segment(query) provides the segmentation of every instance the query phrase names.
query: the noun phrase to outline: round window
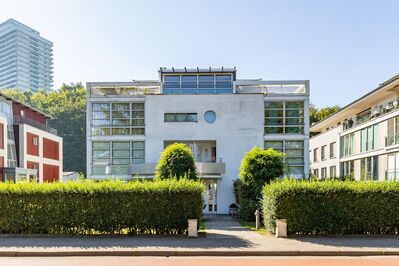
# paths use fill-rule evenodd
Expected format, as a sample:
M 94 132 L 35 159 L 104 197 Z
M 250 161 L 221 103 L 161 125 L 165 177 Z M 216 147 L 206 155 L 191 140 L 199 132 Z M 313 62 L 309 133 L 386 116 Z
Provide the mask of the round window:
M 216 119 L 216 113 L 213 111 L 206 111 L 204 115 L 204 118 L 207 123 L 214 123 Z

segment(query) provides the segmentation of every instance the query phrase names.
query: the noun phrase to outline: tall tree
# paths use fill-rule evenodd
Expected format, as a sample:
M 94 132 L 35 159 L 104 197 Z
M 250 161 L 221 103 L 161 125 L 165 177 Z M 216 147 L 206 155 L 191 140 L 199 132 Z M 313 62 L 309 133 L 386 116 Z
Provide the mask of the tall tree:
M 311 124 L 316 123 L 326 118 L 336 112 L 340 110 L 340 107 L 337 105 L 329 107 L 318 108 L 314 105 L 312 104 L 309 109 L 310 121 L 310 125 L 313 125 Z
M 76 171 L 86 173 L 86 107 L 86 93 L 85 89 L 81 83 L 72 83 L 70 84 L 63 84 L 60 89 L 50 92 L 40 91 L 35 93 L 29 92 L 23 92 L 19 90 L 3 90 L 2 92 L 51 116 L 53 118 L 48 121 L 48 126 L 57 129 L 58 135 L 63 138 L 63 167 L 65 171 Z

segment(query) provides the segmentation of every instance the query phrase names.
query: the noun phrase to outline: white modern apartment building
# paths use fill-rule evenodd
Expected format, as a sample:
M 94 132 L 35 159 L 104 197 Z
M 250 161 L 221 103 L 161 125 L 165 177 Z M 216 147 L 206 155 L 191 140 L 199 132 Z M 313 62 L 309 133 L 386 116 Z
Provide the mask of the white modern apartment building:
M 39 32 L 13 19 L 10 19 L 0 24 L 0 89 L 11 88 L 17 88 L 23 90 L 37 91 L 40 89 L 48 90 L 52 88 L 53 84 L 53 43 L 40 36 Z
M 113 177 L 125 179 L 153 177 L 156 164 L 162 151 L 167 145 L 177 142 L 187 144 L 193 151 L 199 176 L 204 180 L 207 190 L 204 196 L 205 202 L 204 213 L 228 213 L 230 204 L 235 203 L 233 181 L 238 178 L 240 162 L 246 152 L 255 146 L 268 148 L 272 147 L 286 153 L 287 173 L 298 178 L 307 177 L 309 164 L 308 156 L 309 126 L 309 81 L 266 81 L 259 79 L 236 79 L 237 72 L 235 68 L 179 69 L 160 68 L 159 73 L 159 80 L 123 82 L 87 82 L 87 178 L 98 180 Z
M 310 131 L 316 135 L 310 138 L 310 172 L 318 178 L 350 176 L 356 180 L 399 180 L 399 111 L 398 106 L 399 74 L 383 83 L 372 91 L 356 100 L 329 117 L 311 126 Z

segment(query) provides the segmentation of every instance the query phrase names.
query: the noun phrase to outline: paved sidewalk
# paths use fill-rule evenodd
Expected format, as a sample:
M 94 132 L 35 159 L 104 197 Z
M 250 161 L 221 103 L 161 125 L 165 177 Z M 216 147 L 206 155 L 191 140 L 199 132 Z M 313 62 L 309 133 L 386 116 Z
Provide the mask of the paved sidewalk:
M 125 256 L 143 255 L 156 256 L 225 256 L 272 255 L 276 256 L 281 255 L 375 255 L 399 255 L 399 236 L 380 236 L 370 237 L 366 236 L 316 237 L 297 236 L 284 239 L 277 239 L 272 236 L 262 235 L 241 227 L 237 221 L 233 220 L 228 216 L 205 216 L 206 237 L 202 236 L 196 239 L 179 236 L 20 236 L 0 235 L 0 256 L 76 256 L 81 255 L 88 256 L 92 255 Z

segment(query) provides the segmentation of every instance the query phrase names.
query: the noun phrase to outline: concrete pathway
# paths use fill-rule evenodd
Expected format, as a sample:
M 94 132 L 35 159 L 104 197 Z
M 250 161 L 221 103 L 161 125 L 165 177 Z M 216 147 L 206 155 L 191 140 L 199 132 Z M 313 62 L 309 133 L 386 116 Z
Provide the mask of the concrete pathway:
M 204 219 L 205 224 L 206 238 L 239 238 L 245 241 L 249 241 L 250 242 L 254 239 L 263 239 L 262 235 L 259 234 L 249 229 L 242 227 L 239 222 L 233 219 L 227 215 L 205 215 L 203 219 Z

